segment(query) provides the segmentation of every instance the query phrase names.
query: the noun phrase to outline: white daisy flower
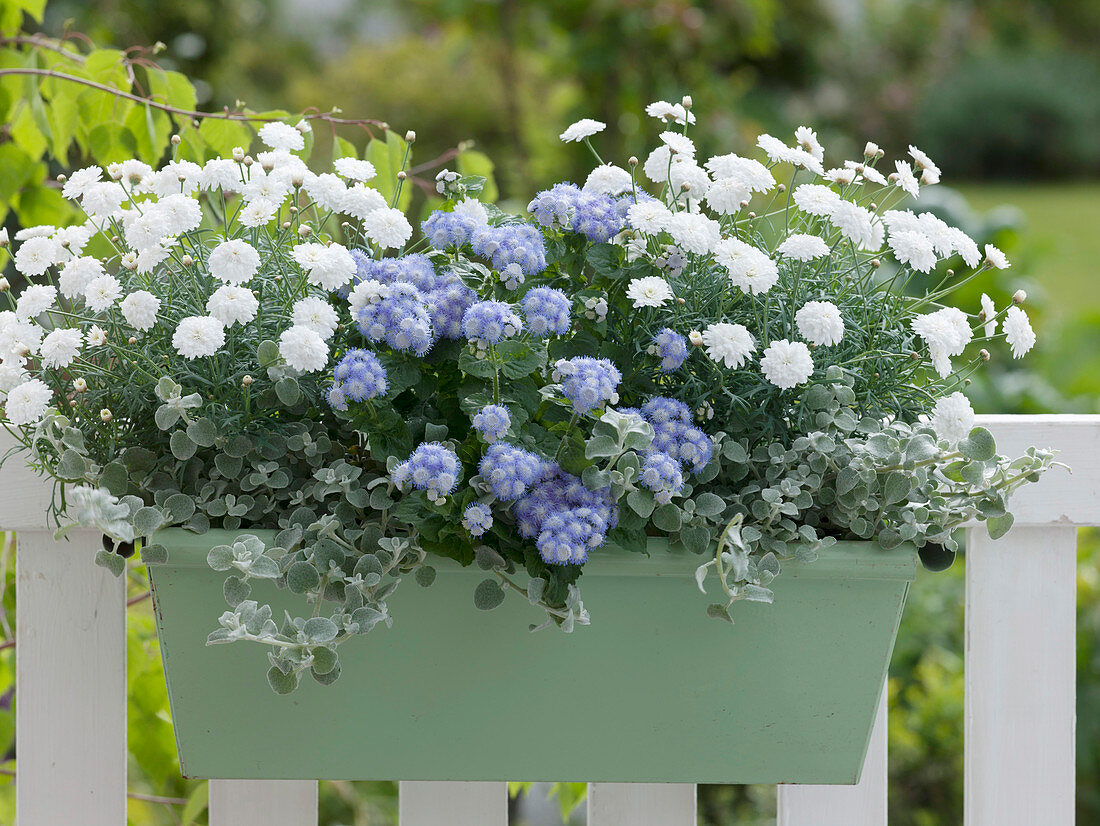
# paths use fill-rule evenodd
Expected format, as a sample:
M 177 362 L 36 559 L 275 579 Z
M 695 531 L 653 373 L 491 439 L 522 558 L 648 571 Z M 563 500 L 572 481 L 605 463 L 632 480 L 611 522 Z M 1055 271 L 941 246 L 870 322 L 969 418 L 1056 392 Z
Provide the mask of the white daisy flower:
M 293 305 L 291 319 L 293 326 L 312 330 L 327 341 L 335 332 L 339 319 L 337 312 L 328 302 L 318 297 L 311 296 L 300 300 Z
M 305 145 L 303 134 L 299 130 L 288 124 L 276 121 L 267 123 L 258 130 L 258 138 L 266 145 L 277 151 L 283 151 L 290 152 L 303 150 Z
M 809 342 L 817 346 L 831 346 L 839 343 L 843 338 L 845 326 L 838 307 L 833 303 L 825 301 L 810 301 L 797 311 L 795 318 L 799 333 Z
M 685 251 L 697 254 L 709 254 L 721 239 L 721 224 L 700 213 L 680 212 L 675 214 L 669 219 L 667 228 L 674 241 Z
M 0 312 L 0 360 L 11 361 L 22 364 L 26 356 L 37 351 L 44 334 L 43 329 L 36 324 L 18 319 L 15 313 L 10 311 Z
M 86 344 L 90 347 L 96 347 L 105 345 L 107 341 L 106 332 L 97 325 L 93 324 L 88 330 L 86 334 Z
M 604 164 L 595 168 L 588 176 L 583 188 L 585 192 L 615 196 L 621 195 L 632 191 L 633 187 L 632 177 L 629 172 L 613 164 Z
M 626 297 L 632 301 L 635 308 L 650 307 L 660 307 L 674 298 L 673 293 L 667 281 L 659 277 L 652 276 L 631 279 L 626 291 Z
M 240 167 L 234 160 L 222 158 L 215 158 L 205 162 L 200 179 L 200 189 L 207 191 L 221 190 L 224 194 L 240 192 L 243 187 L 242 175 Z
M 795 190 L 792 197 L 795 203 L 802 212 L 821 217 L 829 217 L 834 213 L 842 200 L 839 194 L 828 186 L 817 184 L 803 184 Z
M 238 221 L 242 226 L 253 228 L 267 225 L 277 214 L 279 205 L 265 199 L 256 199 L 243 206 L 238 214 Z
M 363 218 L 363 230 L 369 239 L 383 249 L 392 248 L 400 248 L 408 241 L 412 234 L 412 227 L 402 211 L 395 208 L 386 208 L 373 211 Z
M 122 294 L 121 284 L 113 275 L 104 274 L 90 281 L 84 291 L 87 307 L 94 312 L 102 312 L 113 306 Z
M 674 122 L 680 125 L 688 125 L 696 123 L 696 116 L 679 103 L 671 103 L 664 101 L 656 101 L 646 106 L 645 111 L 647 115 L 659 119 Z
M 961 310 L 951 307 L 946 307 L 932 313 L 916 316 L 911 323 L 911 328 L 927 343 L 934 368 L 941 377 L 947 377 L 952 371 L 950 358 L 961 354 L 973 337 L 968 318 Z
M 173 335 L 172 344 L 179 354 L 189 360 L 213 355 L 225 344 L 225 332 L 222 322 L 216 318 L 208 316 L 190 316 L 181 320 Z
M 374 165 L 368 161 L 350 157 L 345 157 L 334 160 L 334 167 L 337 173 L 350 180 L 361 182 L 372 180 L 377 174 Z
M 15 233 L 15 241 L 22 242 L 34 238 L 47 238 L 52 237 L 57 230 L 57 226 L 45 224 L 22 228 Z
M 335 290 L 346 285 L 355 273 L 357 269 L 356 262 L 347 249 L 340 245 L 335 243 L 327 247 L 322 247 L 313 266 L 308 268 L 307 279 L 310 283 L 321 287 L 326 290 Z
M 775 187 L 776 181 L 766 166 L 754 159 L 745 158 L 732 153 L 724 155 L 715 156 L 706 161 L 705 166 L 715 181 L 725 178 L 732 178 L 748 188 L 750 192 L 765 193 Z
M 824 150 L 818 139 L 816 132 L 810 128 L 805 126 L 799 126 L 795 131 L 795 138 L 800 147 L 819 161 L 823 161 L 824 154 Z
M 764 294 L 777 283 L 779 274 L 777 264 L 760 250 L 751 245 L 736 239 L 721 239 L 715 246 L 715 260 L 727 269 L 731 284 L 750 294 Z
M 23 242 L 15 253 L 14 261 L 17 271 L 29 278 L 43 275 L 49 267 L 57 263 L 61 248 L 51 237 L 32 237 Z
M 479 224 L 484 225 L 488 223 L 488 214 L 484 206 L 481 202 L 474 198 L 467 197 L 455 204 L 453 212 L 457 214 L 467 215 L 475 220 Z
M 280 354 L 290 367 L 301 372 L 316 372 L 322 370 L 327 366 L 329 353 L 327 345 L 318 333 L 305 327 L 295 326 L 283 332 L 278 345 Z
M 990 244 L 986 244 L 984 249 L 985 255 L 985 262 L 991 266 L 998 269 L 1007 269 L 1010 265 L 1006 255 L 998 248 Z
M 9 390 L 5 405 L 5 411 L 8 422 L 16 426 L 30 425 L 38 422 L 48 410 L 53 394 L 49 387 L 39 379 L 32 379 Z
M 146 331 L 150 329 L 156 324 L 157 316 L 161 303 L 159 298 L 146 290 L 138 290 L 127 296 L 120 304 L 120 309 L 127 322 L 138 331 Z
M 847 200 L 840 200 L 829 218 L 830 223 L 837 227 L 843 234 L 861 249 L 873 251 L 881 248 L 885 233 L 883 224 L 867 209 Z
M 19 320 L 26 321 L 35 318 L 47 310 L 52 309 L 56 301 L 57 291 L 55 287 L 48 285 L 31 284 L 24 289 L 16 303 L 15 314 Z
M 255 295 L 246 287 L 227 284 L 218 288 L 209 298 L 206 305 L 207 312 L 227 328 L 236 323 L 247 324 L 255 318 L 258 310 L 258 301 Z
M 348 187 L 344 194 L 341 206 L 338 211 L 361 220 L 374 211 L 387 208 L 388 204 L 383 195 L 377 190 L 364 184 L 359 183 Z
M 821 238 L 815 235 L 805 234 L 792 234 L 776 248 L 776 253 L 783 257 L 804 262 L 823 257 L 829 254 L 830 249 L 827 243 Z
M 139 252 L 159 243 L 170 234 L 170 230 L 166 214 L 151 206 L 142 214 L 136 214 L 125 223 L 124 234 L 127 244 L 134 252 Z
M 0 401 L 3 401 L 11 390 L 28 380 L 28 375 L 22 367 L 14 364 L 0 363 Z
M 134 262 L 136 271 L 140 274 L 149 274 L 169 256 L 171 247 L 176 243 L 176 239 L 164 239 L 164 240 L 140 252 L 136 257 Z
M 883 213 L 882 219 L 891 233 L 907 232 L 922 232 L 921 218 L 910 210 L 888 210 Z
M 726 368 L 733 369 L 741 367 L 755 350 L 756 344 L 747 328 L 740 324 L 730 323 L 717 323 L 708 326 L 700 335 L 699 343 L 706 348 L 707 355 L 715 361 L 723 363 Z
M 62 188 L 62 194 L 67 200 L 80 200 L 90 187 L 100 182 L 104 171 L 99 166 L 91 166 L 77 171 L 69 175 Z
M 353 316 L 360 310 L 368 305 L 377 303 L 390 294 L 388 286 L 371 278 L 358 283 L 352 290 L 348 298 L 350 309 Z
M 855 183 L 858 175 L 854 169 L 846 168 L 834 168 L 827 171 L 824 176 L 829 182 L 843 186 L 847 186 Z
M 137 159 L 128 159 L 122 162 L 109 164 L 106 169 L 108 174 L 114 181 L 120 181 L 127 186 L 138 189 L 154 172 L 151 166 Z
M 323 173 L 312 178 L 304 183 L 304 188 L 310 198 L 319 205 L 331 211 L 338 212 L 344 207 L 347 194 L 347 186 L 337 175 L 330 173 Z
M 248 243 L 240 239 L 231 239 L 220 243 L 210 252 L 207 263 L 211 275 L 217 279 L 229 284 L 242 284 L 248 282 L 256 273 L 260 266 L 260 257 L 258 251 Z
M 845 167 L 855 172 L 861 177 L 866 180 L 881 186 L 886 186 L 888 182 L 885 176 L 884 176 L 873 167 L 863 162 L 847 160 L 843 163 Z
M 669 131 L 660 133 L 659 137 L 663 144 L 669 147 L 670 151 L 678 155 L 694 157 L 695 153 L 695 146 L 691 139 L 680 133 Z
M 585 139 L 606 129 L 606 124 L 592 119 L 585 118 L 577 121 L 569 126 L 559 137 L 562 142 L 578 142 Z
M 910 155 L 921 172 L 921 182 L 926 185 L 933 185 L 939 183 L 941 174 L 941 170 L 936 166 L 926 154 L 911 144 L 908 148 Z
M 813 373 L 814 365 L 808 346 L 801 342 L 793 342 L 784 339 L 772 342 L 765 350 L 760 362 L 761 370 L 768 381 L 782 389 L 789 389 L 807 382 Z
M 242 198 L 247 202 L 253 202 L 259 200 L 267 201 L 273 204 L 281 204 L 290 193 L 290 188 L 284 181 L 272 174 L 267 174 L 254 166 L 248 181 L 242 185 L 241 192 Z
M 40 351 L 42 366 L 48 368 L 61 368 L 68 367 L 79 354 L 83 341 L 83 334 L 79 329 L 71 328 L 61 328 L 52 331 L 46 335 L 41 344 Z
M 955 251 L 955 234 L 951 231 L 951 227 L 931 212 L 923 212 L 918 217 L 919 231 L 925 235 L 932 244 L 938 257 L 945 258 Z
M 889 245 L 899 263 L 910 266 L 915 270 L 926 273 L 930 272 L 937 262 L 937 257 L 931 240 L 921 232 L 911 231 L 904 231 L 890 234 Z
M 968 436 L 975 423 L 975 413 L 967 397 L 962 392 L 955 392 L 950 395 L 938 400 L 934 406 L 931 418 L 931 423 L 938 437 L 950 444 L 954 444 Z
M 780 140 L 767 134 L 763 134 L 758 137 L 757 146 L 764 151 L 774 163 L 788 163 L 808 170 L 818 175 L 823 175 L 825 170 L 820 161 L 812 154 L 803 149 L 788 146 Z
M 657 200 L 647 200 L 631 205 L 627 211 L 627 220 L 631 227 L 647 235 L 656 235 L 667 229 L 673 214 L 669 209 Z
M 992 299 L 987 294 L 982 293 L 980 300 L 982 319 L 984 323 L 984 333 L 987 338 L 991 337 L 995 334 L 997 326 L 997 315 L 995 305 Z
M 914 198 L 919 198 L 919 183 L 913 172 L 912 167 L 904 161 L 899 160 L 895 162 L 896 174 L 894 185 L 901 189 Z
M 743 202 L 748 201 L 752 194 L 747 186 L 739 180 L 733 177 L 725 177 L 717 180 L 708 187 L 705 197 L 706 202 L 711 209 L 720 214 L 727 215 L 735 214 L 741 210 Z
M 1002 324 L 1002 330 L 1011 349 L 1014 358 L 1021 358 L 1030 351 L 1036 342 L 1036 337 L 1026 313 L 1020 308 L 1012 305 L 1008 310 Z
M 976 267 L 981 263 L 982 257 L 981 253 L 976 243 L 964 232 L 958 228 L 949 227 L 951 238 L 952 247 L 962 258 L 967 265 L 972 268 Z
M 149 192 L 163 198 L 172 195 L 189 195 L 198 189 L 201 179 L 201 167 L 191 161 L 171 161 L 160 170 L 143 180 L 140 191 Z
M 127 193 L 122 186 L 114 182 L 104 182 L 90 187 L 85 193 L 80 206 L 88 216 L 95 221 L 100 222 L 118 218 L 122 212 L 122 205 L 128 198 Z

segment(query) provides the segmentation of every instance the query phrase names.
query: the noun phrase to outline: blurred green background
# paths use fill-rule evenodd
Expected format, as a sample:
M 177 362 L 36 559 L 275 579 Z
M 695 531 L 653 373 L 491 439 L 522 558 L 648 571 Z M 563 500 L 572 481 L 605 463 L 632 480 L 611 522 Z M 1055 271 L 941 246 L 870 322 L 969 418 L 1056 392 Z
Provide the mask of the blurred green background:
M 970 394 L 983 413 L 1100 412 L 1100 51 L 1100 3 L 1091 0 L 380 0 L 51 0 L 40 29 L 52 36 L 81 31 L 101 46 L 166 45 L 157 61 L 194 79 L 201 108 L 208 110 L 245 101 L 253 110 L 339 107 L 348 117 L 385 119 L 399 132 L 417 130 L 417 160 L 427 160 L 468 139 L 494 160 L 502 198 L 519 207 L 538 190 L 558 180 L 582 180 L 589 168 L 584 151 L 555 137 L 573 119 L 592 116 L 610 125 L 598 142 L 604 158 L 620 163 L 652 144 L 655 128 L 640 112 L 649 101 L 694 96 L 701 152 L 749 151 L 758 131 L 787 135 L 800 122 L 815 126 L 833 160 L 857 156 L 868 138 L 898 156 L 913 142 L 943 167 L 946 185 L 927 190 L 919 203 L 1007 251 L 1015 267 L 968 286 L 959 301 L 973 307 L 984 290 L 1001 303 L 1021 287 L 1040 336 L 1038 348 L 1023 364 L 994 363 Z M 963 820 L 963 563 L 944 574 L 922 574 L 911 595 L 891 672 L 891 823 L 897 826 L 946 826 Z M 130 821 L 136 824 L 205 824 L 205 785 L 179 779 L 156 641 L 146 602 L 130 610 Z M 1081 541 L 1078 598 L 1078 821 L 1100 824 L 1100 541 L 1087 531 Z M 385 783 L 323 783 L 321 823 L 378 826 L 396 823 L 396 786 Z M 774 788 L 702 787 L 700 824 L 774 824 Z M 12 720 L 15 648 L 0 647 L 0 758 L 0 823 L 14 820 Z M 527 824 L 554 822 L 578 800 L 578 788 L 566 786 L 547 804 L 544 787 L 520 793 L 514 805 Z M 10 639 L 14 613 L 11 541 L 0 550 L 0 634 Z M 144 591 L 140 570 L 133 573 L 135 595 Z

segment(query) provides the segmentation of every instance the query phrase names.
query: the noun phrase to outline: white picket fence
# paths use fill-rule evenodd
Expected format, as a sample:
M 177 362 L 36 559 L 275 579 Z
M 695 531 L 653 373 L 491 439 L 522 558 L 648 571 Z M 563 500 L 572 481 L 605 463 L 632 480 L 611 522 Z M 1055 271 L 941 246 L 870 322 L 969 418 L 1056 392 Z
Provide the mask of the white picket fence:
M 1056 448 L 1074 473 L 1053 469 L 1042 482 L 1024 490 L 1015 500 L 1016 528 L 994 543 L 980 527 L 969 531 L 966 574 L 965 826 L 1068 825 L 1074 822 L 1076 530 L 1080 526 L 1100 524 L 1100 416 L 992 416 L 981 421 L 996 434 L 1001 452 L 1016 453 L 1031 445 Z M 125 614 L 123 583 L 92 564 L 101 537 L 90 531 L 74 532 L 68 542 L 55 542 L 44 518 L 51 487 L 13 460 L 0 471 L 0 528 L 17 531 L 17 826 L 122 826 L 126 823 Z M 885 826 L 887 795 L 886 704 L 881 705 L 861 784 L 853 787 L 779 786 L 779 826 Z M 316 826 L 318 783 L 309 781 L 211 781 L 211 826 Z M 400 826 L 505 826 L 508 820 L 505 783 L 405 782 L 400 787 Z M 684 784 L 591 784 L 588 797 L 589 826 L 688 826 L 696 823 L 695 786 Z

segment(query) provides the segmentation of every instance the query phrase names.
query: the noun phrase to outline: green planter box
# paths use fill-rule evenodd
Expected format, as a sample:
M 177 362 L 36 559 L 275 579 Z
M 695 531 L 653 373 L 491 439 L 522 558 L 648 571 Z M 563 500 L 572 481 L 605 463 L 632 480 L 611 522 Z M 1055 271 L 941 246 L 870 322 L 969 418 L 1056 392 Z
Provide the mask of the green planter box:
M 526 629 L 541 617 L 523 600 L 510 595 L 499 609 L 485 613 L 474 608 L 472 593 L 486 573 L 441 561 L 431 588 L 404 581 L 389 602 L 395 622 L 341 646 L 342 677 L 324 688 L 307 676 L 294 694 L 278 697 L 266 686 L 266 650 L 249 642 L 207 647 L 204 640 L 225 607 L 221 575 L 206 568 L 208 547 L 232 541 L 229 531 L 198 536 L 171 529 L 159 537 L 171 549 L 167 564 L 150 566 L 150 578 L 181 765 L 184 776 L 211 778 L 304 778 L 406 780 L 510 780 L 852 784 L 859 778 L 876 708 L 918 554 L 909 546 L 887 552 L 870 543 L 840 543 L 811 565 L 785 563 L 774 605 L 742 603 L 735 606 L 735 627 L 704 616 L 707 598 L 698 592 L 693 576 L 699 557 L 670 552 L 662 542 L 650 542 L 651 555 L 599 550 L 587 563 L 581 589 L 593 623 L 569 635 L 549 630 L 532 634 Z M 271 601 L 278 617 L 294 596 L 267 582 L 255 582 L 252 598 Z

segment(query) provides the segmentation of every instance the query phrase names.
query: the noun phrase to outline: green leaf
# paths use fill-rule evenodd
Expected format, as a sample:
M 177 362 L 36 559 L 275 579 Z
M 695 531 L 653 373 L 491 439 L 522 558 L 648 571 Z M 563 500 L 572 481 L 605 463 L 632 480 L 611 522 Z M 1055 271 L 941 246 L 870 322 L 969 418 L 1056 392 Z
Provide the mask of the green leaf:
M 237 576 L 229 576 L 225 581 L 223 587 L 223 595 L 227 603 L 231 607 L 236 607 L 250 596 L 251 592 L 251 587 L 248 582 Z
M 417 568 L 414 577 L 417 583 L 423 587 L 429 587 L 435 581 L 437 573 L 435 568 L 427 565 Z
M 711 532 L 706 528 L 700 525 L 691 525 L 683 527 L 680 531 L 679 536 L 680 540 L 688 551 L 698 554 L 702 554 L 710 550 L 711 540 Z
M 180 816 L 180 826 L 194 826 L 198 818 L 208 807 L 209 784 L 202 781 L 189 796 Z
M 269 684 L 277 694 L 284 695 L 291 693 L 298 687 L 299 680 L 299 676 L 296 672 L 292 671 L 288 674 L 284 674 L 279 668 L 272 666 L 269 670 L 267 675 Z
M 224 157 L 230 157 L 234 148 L 239 147 L 247 150 L 252 141 L 254 132 L 251 127 L 239 121 L 221 118 L 204 118 L 199 127 L 199 136 L 215 154 Z
M 144 564 L 162 564 L 168 561 L 168 550 L 163 544 L 157 543 L 150 543 L 141 545 L 141 559 Z
M 397 173 L 401 171 L 403 158 L 406 154 L 407 144 L 402 137 L 392 130 L 387 130 L 385 140 L 373 139 L 367 145 L 365 158 L 373 164 L 377 172 L 376 177 L 368 184 L 378 189 L 389 205 L 393 203 L 397 185 Z M 407 210 L 412 198 L 412 185 L 403 185 L 396 207 L 403 211 Z M 411 151 L 408 158 L 411 160 Z
M 495 203 L 499 197 L 499 191 L 495 182 L 494 173 L 495 166 L 491 159 L 483 153 L 471 150 L 467 150 L 459 153 L 456 159 L 456 171 L 462 176 L 478 176 L 486 179 L 478 199 L 487 203 Z
M 182 493 L 178 493 L 170 496 L 164 501 L 164 507 L 169 512 L 171 521 L 175 523 L 183 522 L 190 518 L 196 512 L 196 506 L 192 497 Z
M 620 452 L 618 441 L 609 435 L 601 434 L 593 437 L 586 442 L 585 447 L 585 455 L 587 459 L 606 458 L 615 456 Z
M 654 510 L 655 504 L 652 492 L 644 489 L 638 489 L 630 492 L 627 496 L 627 503 L 631 510 L 644 519 L 648 519 Z
M 331 641 L 336 638 L 338 631 L 336 624 L 330 619 L 326 617 L 312 617 L 304 623 L 303 632 L 308 639 L 313 643 L 326 643 Z
M 287 572 L 287 584 L 290 591 L 299 594 L 304 594 L 317 588 L 320 584 L 321 579 L 314 565 L 304 561 L 298 561 L 291 565 Z
M 969 435 L 959 443 L 958 448 L 964 457 L 974 461 L 985 462 L 993 459 L 996 454 L 996 443 L 991 433 L 983 427 L 976 427 L 971 430 Z
M 259 362 L 262 367 L 268 367 L 277 363 L 280 357 L 279 346 L 275 341 L 269 339 L 261 342 L 257 349 L 257 357 Z
M 106 488 L 113 496 L 121 496 L 125 495 L 128 488 L 128 475 L 126 467 L 120 462 L 117 461 L 107 464 L 103 469 L 100 476 L 100 485 Z
M 459 356 L 458 363 L 459 370 L 468 375 L 484 378 L 491 378 L 494 374 L 495 370 L 492 361 L 487 358 L 479 359 L 467 349 L 463 349 Z
M 116 576 L 120 576 L 124 572 L 126 565 L 126 559 L 119 555 L 105 550 L 100 550 L 96 552 L 95 560 L 96 564 L 107 569 Z
M 19 192 L 31 179 L 35 171 L 36 163 L 27 153 L 13 143 L 0 143 L 0 201 L 10 203 Z
M 208 552 L 207 559 L 208 566 L 215 571 L 224 571 L 232 567 L 233 555 L 232 547 L 228 545 L 220 545 L 212 547 Z
M 88 139 L 89 152 L 96 161 L 103 166 L 113 163 L 120 162 L 138 155 L 138 146 L 134 135 L 124 124 L 113 122 L 106 122 L 98 125 L 90 133 Z
M 475 590 L 474 595 L 474 604 L 477 609 L 486 611 L 491 610 L 497 607 L 504 601 L 505 595 L 504 591 L 495 579 L 490 578 L 482 581 Z
M 884 503 L 888 505 L 903 501 L 907 498 L 912 487 L 912 481 L 911 475 L 903 471 L 893 471 L 887 475 L 884 487 Z
M 316 674 L 324 675 L 330 673 L 338 664 L 338 655 L 335 649 L 326 647 L 318 647 L 311 650 L 313 657 L 312 671 Z
M 1014 522 L 1013 513 L 1007 512 L 1002 516 L 996 517 L 986 520 L 986 525 L 990 538 L 995 540 L 1004 536 L 1011 528 Z
M 173 454 L 179 461 L 186 461 L 195 455 L 198 445 L 190 439 L 186 432 L 182 430 L 176 430 L 171 434 L 170 441 L 170 447 Z
M 709 517 L 715 517 L 720 516 L 725 509 L 725 503 L 720 497 L 713 493 L 709 492 L 703 492 L 694 498 L 695 506 L 695 513 L 700 516 Z
M 672 503 L 668 503 L 660 506 L 654 512 L 652 518 L 653 525 L 658 528 L 669 533 L 673 533 L 679 530 L 681 525 L 681 516 L 680 509 Z
M 301 391 L 298 383 L 294 378 L 288 377 L 284 377 L 275 384 L 276 395 L 283 404 L 289 407 L 297 403 L 301 397 Z
M 135 535 L 141 537 L 146 537 L 150 536 L 163 525 L 164 521 L 163 515 L 160 508 L 147 506 L 139 509 L 133 517 Z
M 217 431 L 213 423 L 208 418 L 203 418 L 192 421 L 187 427 L 186 432 L 189 439 L 199 446 L 204 447 L 209 447 L 213 445 L 217 435 Z

